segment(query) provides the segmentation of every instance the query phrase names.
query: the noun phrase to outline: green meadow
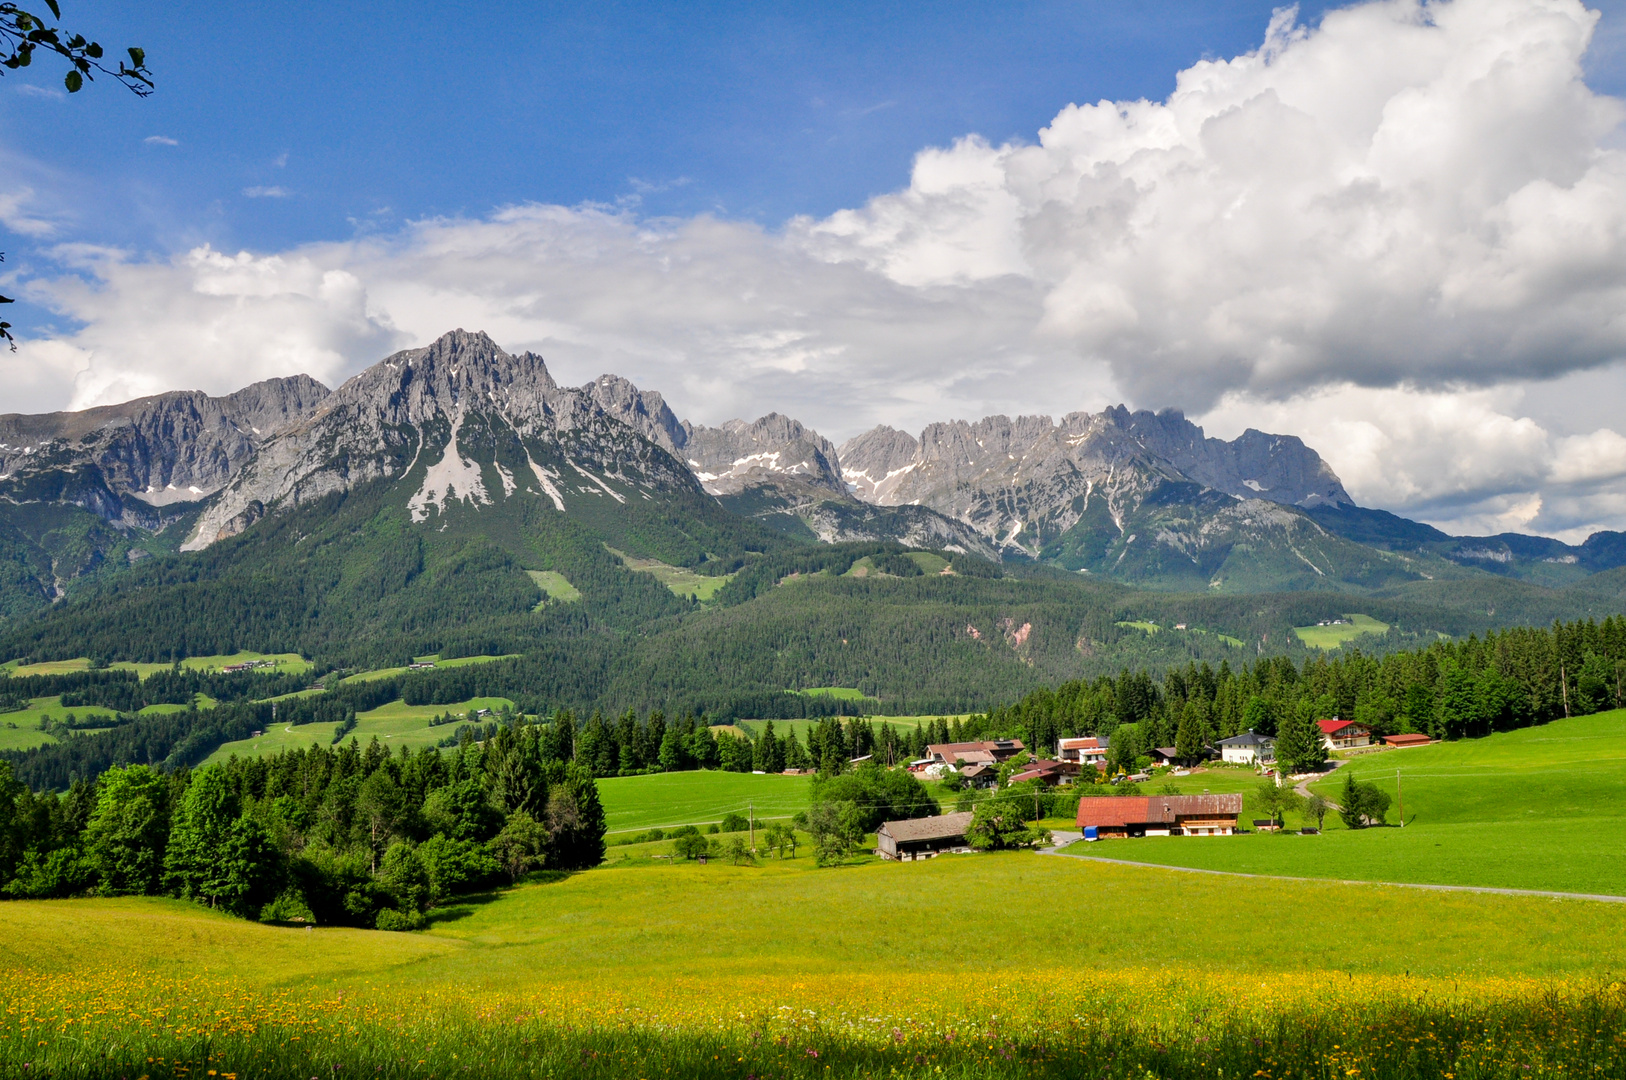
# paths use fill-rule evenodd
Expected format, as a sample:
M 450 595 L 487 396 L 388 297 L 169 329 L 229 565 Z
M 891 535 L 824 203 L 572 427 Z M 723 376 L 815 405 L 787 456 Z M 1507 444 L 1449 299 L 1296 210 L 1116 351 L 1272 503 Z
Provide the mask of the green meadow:
M 1335 649 L 1366 634 L 1382 634 L 1388 631 L 1389 625 L 1364 614 L 1349 614 L 1342 616 L 1350 622 L 1340 625 L 1295 627 L 1293 633 L 1308 647 L 1320 649 Z
M 1361 781 L 1376 783 L 1396 800 L 1388 819 L 1397 826 L 1403 797 L 1406 826 L 1348 830 L 1336 813 L 1329 813 L 1321 836 L 1259 834 L 1224 838 L 1152 838 L 1090 845 L 1086 854 L 1166 865 L 1250 873 L 1626 895 L 1626 711 L 1618 710 L 1480 738 L 1359 755 L 1311 788 L 1336 802 L 1347 771 Z M 1213 770 L 1170 781 L 1180 790 L 1248 790 L 1243 818 L 1263 817 L 1250 796 L 1259 781 L 1243 770 Z M 1288 825 L 1303 825 L 1300 815 L 1289 814 Z M 1227 773 L 1237 777 L 1236 786 L 1225 787 Z
M 556 571 L 527 570 L 526 573 L 544 594 L 544 599 L 538 602 L 536 610 L 540 610 L 548 601 L 563 602 L 575 602 L 580 601 L 582 594 L 563 574 Z
M 860 852 L 838 867 L 817 868 L 805 836 L 798 855 L 740 865 L 669 858 L 670 841 L 611 847 L 603 866 L 573 875 L 538 873 L 516 887 L 457 898 L 430 912 L 428 930 L 412 933 L 258 925 L 177 900 L 138 898 L 0 902 L 8 978 L 0 989 L 0 1069 L 9 1075 L 231 1077 L 331 1076 L 852 1077 L 1340 1077 L 1617 1076 L 1626 1064 L 1626 1000 L 1611 980 L 1626 962 L 1626 906 L 1585 900 L 1420 891 L 1370 883 L 1169 873 L 1169 869 L 1015 851 L 896 864 Z M 1359 877 L 1367 864 L 1427 880 L 1431 867 L 1504 874 L 1542 861 L 1539 843 L 1572 848 L 1612 819 L 1598 814 L 1550 823 L 1515 820 L 1495 788 L 1574 813 L 1616 783 L 1621 713 L 1476 742 L 1375 755 L 1355 766 L 1374 779 L 1397 759 L 1418 770 L 1418 816 L 1464 819 L 1328 835 L 1146 840 L 1090 845 L 1090 854 L 1334 850 L 1339 877 Z M 611 832 L 711 821 L 753 803 L 762 818 L 784 817 L 808 805 L 809 778 L 687 771 L 598 781 Z M 1247 770 L 1212 770 L 1159 782 L 1200 790 L 1246 790 L 1257 781 Z M 1506 824 L 1500 864 L 1449 840 L 1453 832 Z M 368 715 L 373 723 L 409 720 L 399 702 Z M 1541 780 L 1544 770 L 1582 776 L 1567 789 Z M 959 947 L 968 930 L 998 947 Z
M 231 665 L 253 661 L 270 661 L 275 666 L 270 669 L 280 673 L 297 673 L 310 670 L 312 664 L 296 653 L 269 654 L 247 651 L 232 654 L 185 658 L 180 665 L 187 670 L 217 671 Z M 19 676 L 63 674 L 90 670 L 91 659 L 84 657 L 33 664 L 22 664 L 12 661 L 0 666 L 0 672 Z M 135 671 L 142 680 L 157 672 L 170 670 L 171 663 L 142 663 L 121 661 L 109 665 L 110 669 Z
M 89 961 L 233 971 L 250 980 L 271 982 L 317 975 L 338 979 L 393 969 L 406 985 L 462 984 L 497 991 L 590 968 L 623 973 L 628 980 L 714 977 L 788 964 L 809 975 L 886 970 L 939 979 L 1021 971 L 1054 959 L 1056 946 L 1089 925 L 1090 949 L 1075 958 L 1082 965 L 1160 966 L 1177 956 L 1183 969 L 1235 972 L 1291 972 L 1335 962 L 1340 970 L 1361 973 L 1564 975 L 1620 969 L 1626 962 L 1626 912 L 1616 905 L 1475 894 L 1430 894 L 1427 919 L 1417 917 L 1418 895 L 1382 887 L 1199 876 L 1174 878 L 1155 870 L 1016 852 L 954 857 L 904 864 L 870 861 L 820 870 L 804 845 L 799 856 L 745 867 L 617 857 L 589 872 L 455 902 L 435 913 L 426 934 L 395 934 L 339 928 L 311 932 L 255 925 L 175 900 L 140 898 L 0 903 L 0 932 L 15 966 L 35 970 L 60 970 Z M 974 925 L 1004 944 L 997 950 L 946 950 L 929 928 Z M 1341 931 L 1334 946 L 1320 920 L 1238 919 L 1238 911 L 1339 911 Z M 1158 934 L 1145 933 L 1144 915 L 1158 911 Z M 795 912 L 795 932 L 784 932 L 788 912 Z
M 41 729 L 41 721 L 47 716 L 60 721 L 70 712 L 77 718 L 104 717 L 111 721 L 117 717 L 114 711 L 101 706 L 91 706 L 63 709 L 58 696 L 32 698 L 28 708 L 11 712 L 0 713 L 0 750 L 27 750 L 39 746 L 57 742 L 56 738 Z M 93 734 L 100 729 L 80 729 L 86 734 Z
M 394 753 L 403 745 L 415 750 L 436 744 L 457 731 L 457 723 L 431 727 L 431 718 L 448 713 L 461 716 L 480 709 L 498 710 L 513 707 L 513 702 L 505 698 L 476 698 L 455 704 L 412 706 L 398 700 L 369 711 L 358 713 L 356 726 L 350 734 L 364 745 L 375 737 Z M 259 737 L 222 744 L 203 763 L 223 761 L 234 755 L 241 757 L 262 757 L 293 749 L 303 749 L 314 743 L 329 746 L 339 725 L 335 723 L 314 723 L 296 726 L 277 724 Z
M 711 576 L 701 575 L 685 567 L 673 566 L 657 560 L 636 557 L 609 547 L 608 550 L 623 562 L 631 570 L 652 575 L 676 595 L 697 600 L 703 603 L 711 600 L 717 591 L 727 584 L 735 575 Z
M 863 691 L 856 688 L 842 687 L 814 687 L 804 689 L 796 692 L 806 696 L 823 696 L 838 700 L 848 700 L 859 701 L 865 698 Z
M 759 818 L 788 818 L 810 805 L 811 778 L 704 770 L 601 779 L 597 783 L 609 831 L 615 833 L 681 825 L 714 823 L 730 812 L 745 813 L 752 804 Z
M 1471 894 L 1418 895 L 1387 887 L 1194 876 L 1018 852 L 817 869 L 805 848 L 799 857 L 747 866 L 627 857 L 576 875 L 539 875 L 516 888 L 462 898 L 433 911 L 424 933 L 268 926 L 232 919 L 184 901 L 137 898 L 0 903 L 9 978 L 0 989 L 0 1066 L 8 1075 L 189 1077 L 383 1076 L 952 1077 L 1410 1077 L 1615 1076 L 1626 1059 L 1626 1017 L 1607 979 L 1626 959 L 1619 905 Z M 955 947 L 968 927 L 998 948 Z

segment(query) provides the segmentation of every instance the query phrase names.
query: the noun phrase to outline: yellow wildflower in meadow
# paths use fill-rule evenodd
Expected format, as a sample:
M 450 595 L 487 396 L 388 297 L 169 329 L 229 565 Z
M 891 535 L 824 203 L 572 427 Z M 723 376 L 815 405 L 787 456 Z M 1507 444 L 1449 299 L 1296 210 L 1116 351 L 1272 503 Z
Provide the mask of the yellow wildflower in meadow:
M 466 1075 L 477 1067 L 481 1075 L 733 1075 L 758 1077 L 852 1075 L 1017 1075 L 1329 1077 L 1434 1076 L 1444 1077 L 1621 1076 L 1626 1066 L 1626 986 L 1515 978 L 1452 980 L 1314 972 L 1289 981 L 1191 971 L 1085 971 L 934 983 L 877 974 L 815 979 L 796 976 L 667 981 L 646 985 L 625 977 L 602 977 L 499 996 L 473 994 L 439 984 L 412 991 L 362 982 L 341 986 L 246 990 L 216 976 L 167 981 L 139 972 L 54 975 L 14 972 L 0 991 L 0 1068 L 9 1075 L 155 1076 Z

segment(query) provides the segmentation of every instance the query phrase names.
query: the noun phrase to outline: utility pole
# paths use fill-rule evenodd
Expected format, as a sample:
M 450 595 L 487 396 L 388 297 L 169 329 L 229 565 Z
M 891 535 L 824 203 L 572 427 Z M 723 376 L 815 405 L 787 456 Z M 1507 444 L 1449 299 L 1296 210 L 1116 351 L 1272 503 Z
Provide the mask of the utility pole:
M 1403 796 L 1401 788 L 1401 777 L 1400 770 L 1397 769 L 1396 777 L 1397 785 L 1397 801 L 1401 820 L 1400 827 L 1404 828 L 1405 822 L 1403 803 Z
M 1564 666 L 1561 662 L 1561 693 L 1563 702 L 1564 714 L 1567 719 L 1570 715 L 1567 700 L 1567 679 Z
M 754 833 L 754 799 L 748 803 L 749 820 L 750 842 L 751 851 L 755 854 Z

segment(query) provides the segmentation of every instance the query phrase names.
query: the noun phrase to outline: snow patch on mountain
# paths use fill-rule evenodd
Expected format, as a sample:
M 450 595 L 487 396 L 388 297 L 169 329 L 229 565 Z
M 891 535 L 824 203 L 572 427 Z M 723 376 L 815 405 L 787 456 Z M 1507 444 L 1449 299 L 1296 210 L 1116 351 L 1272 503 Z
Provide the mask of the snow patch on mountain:
M 456 416 L 448 443 L 441 459 L 427 469 L 422 487 L 407 503 L 414 523 L 420 523 L 427 519 L 430 506 L 443 513 L 454 500 L 467 502 L 472 505 L 491 504 L 491 500 L 484 485 L 480 467 L 462 456 L 458 446 L 458 437 L 464 421 L 464 414 L 460 411 Z

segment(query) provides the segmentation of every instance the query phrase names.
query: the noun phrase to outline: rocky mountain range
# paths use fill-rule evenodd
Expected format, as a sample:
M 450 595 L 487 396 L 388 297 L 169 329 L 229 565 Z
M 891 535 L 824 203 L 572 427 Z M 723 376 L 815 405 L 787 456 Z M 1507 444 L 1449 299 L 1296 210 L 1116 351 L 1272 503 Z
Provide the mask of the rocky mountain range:
M 206 499 L 228 484 L 270 436 L 312 412 L 330 394 L 327 388 L 307 375 L 266 380 L 217 399 L 198 391 L 179 391 L 76 412 L 0 415 L 0 498 L 8 502 L 55 501 L 85 506 L 106 520 L 153 527 L 163 520 L 159 508 Z
M 167 532 L 166 545 L 201 551 L 272 516 L 377 481 L 396 481 L 413 524 L 441 529 L 454 508 L 478 511 L 518 497 L 568 517 L 607 521 L 635 506 L 710 497 L 724 509 L 804 541 L 884 540 L 1001 560 L 1043 561 L 1076 572 L 1166 588 L 1239 591 L 1350 586 L 1372 588 L 1475 571 L 1563 579 L 1626 563 L 1626 544 L 1605 533 L 1576 548 L 1543 538 L 1455 538 L 1402 518 L 1357 507 L 1331 468 L 1297 437 L 1250 430 L 1234 441 L 1211 438 L 1177 411 L 1078 413 L 935 423 L 916 437 L 883 425 L 836 446 L 819 433 L 780 413 L 711 427 L 677 419 L 660 393 L 608 374 L 582 387 L 561 387 L 535 353 L 508 354 L 484 334 L 459 330 L 376 363 L 332 392 L 306 376 L 265 381 L 221 398 L 183 391 L 75 413 L 0 416 L 0 542 L 40 580 L 41 599 L 60 594 L 65 578 L 103 566 L 107 554 L 140 532 Z

